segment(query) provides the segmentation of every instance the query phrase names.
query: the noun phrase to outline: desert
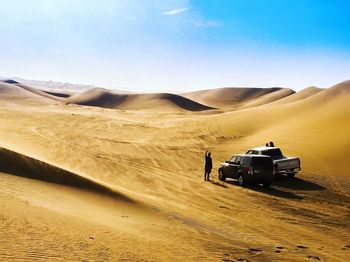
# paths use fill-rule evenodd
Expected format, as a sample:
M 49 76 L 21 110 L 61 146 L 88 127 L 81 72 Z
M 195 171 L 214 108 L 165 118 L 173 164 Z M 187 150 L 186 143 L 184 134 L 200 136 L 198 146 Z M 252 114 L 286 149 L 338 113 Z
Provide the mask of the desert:
M 296 92 L 288 88 L 221 88 L 176 94 L 168 93 L 119 93 L 112 90 L 97 88 L 59 93 L 59 88 L 53 90 L 6 80 L 0 82 L 0 261 L 61 260 L 82 261 L 348 261 L 350 253 L 350 169 L 348 160 L 350 144 L 350 81 L 342 82 L 328 88 L 309 87 Z M 218 181 L 217 166 L 235 153 L 242 153 L 253 147 L 263 145 L 268 141 L 273 141 L 288 155 L 301 157 L 302 170 L 295 178 L 277 177 L 269 189 L 258 186 L 240 187 L 235 180 Z M 213 154 L 213 168 L 210 181 L 204 181 L 204 154 L 207 149 Z

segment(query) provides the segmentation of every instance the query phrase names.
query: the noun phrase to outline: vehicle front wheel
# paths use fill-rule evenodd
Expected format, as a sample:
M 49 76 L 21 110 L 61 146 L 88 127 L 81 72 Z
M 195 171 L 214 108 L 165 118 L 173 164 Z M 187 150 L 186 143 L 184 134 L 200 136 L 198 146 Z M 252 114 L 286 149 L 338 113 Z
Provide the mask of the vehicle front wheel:
M 244 186 L 246 186 L 246 182 L 243 175 L 241 173 L 238 177 L 238 184 L 243 187 Z
M 294 171 L 293 173 L 289 173 L 286 175 L 290 178 L 291 178 L 295 177 L 296 173 Z
M 220 169 L 218 173 L 218 177 L 220 181 L 225 181 L 226 180 L 226 176 L 224 175 L 222 170 Z

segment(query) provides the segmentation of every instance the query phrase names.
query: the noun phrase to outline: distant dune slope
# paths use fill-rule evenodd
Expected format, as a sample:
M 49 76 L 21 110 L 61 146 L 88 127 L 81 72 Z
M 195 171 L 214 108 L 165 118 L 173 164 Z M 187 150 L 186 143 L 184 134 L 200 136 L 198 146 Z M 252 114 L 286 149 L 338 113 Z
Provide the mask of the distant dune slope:
M 281 88 L 281 89 L 271 92 L 268 93 L 264 95 L 260 96 L 253 100 L 250 100 L 243 104 L 242 107 L 243 108 L 253 107 L 271 103 L 275 101 L 279 101 L 280 99 L 287 98 L 295 93 L 293 90 L 289 89 Z
M 3 82 L 0 81 L 0 98 L 3 102 L 20 101 L 25 101 L 29 102 L 42 103 L 49 104 L 54 102 L 54 100 L 48 98 L 43 96 L 38 95 L 30 91 L 18 86 L 15 84 Z
M 73 95 L 65 100 L 66 102 L 67 103 L 83 105 L 103 107 L 110 108 L 115 108 L 127 100 L 128 96 L 124 94 L 120 95 L 121 94 L 116 94 L 107 90 L 99 88 L 94 88 L 89 90 Z
M 121 108 L 126 109 L 147 109 L 168 110 L 177 109 L 191 111 L 200 111 L 214 109 L 191 100 L 181 96 L 172 94 L 164 93 L 160 93 L 158 94 L 148 94 L 130 95 L 128 102 L 121 105 Z
M 45 91 L 29 86 L 21 84 L 12 80 L 7 80 L 1 83 L 0 91 L 3 95 L 24 96 L 35 98 L 36 96 L 64 103 L 69 104 L 74 104 L 107 108 L 134 110 L 154 110 L 177 111 L 199 111 L 208 110 L 213 108 L 196 102 L 182 96 L 168 93 L 142 94 L 120 94 L 112 92 L 112 91 L 100 88 L 95 88 L 75 94 Z
M 138 110 L 142 109 L 157 110 L 180 110 L 197 111 L 213 109 L 209 107 L 198 103 L 178 95 L 164 93 L 154 94 L 117 94 L 107 90 L 98 88 L 96 88 L 74 95 L 67 99 L 66 102 L 76 104 L 112 108 Z
M 283 104 L 290 103 L 302 100 L 310 97 L 317 94 L 322 91 L 324 90 L 324 89 L 312 86 L 310 86 L 289 96 L 285 97 L 274 102 L 275 105 L 279 104 Z
M 245 105 L 245 103 L 261 98 L 269 94 L 279 94 L 275 96 L 271 95 L 270 98 L 265 98 L 267 99 L 261 101 L 261 103 L 274 101 L 272 99 L 279 99 L 285 96 L 291 95 L 295 92 L 290 89 L 275 87 L 277 88 L 221 88 L 209 90 L 204 90 L 198 91 L 182 94 L 183 96 L 203 104 L 214 107 L 240 107 Z

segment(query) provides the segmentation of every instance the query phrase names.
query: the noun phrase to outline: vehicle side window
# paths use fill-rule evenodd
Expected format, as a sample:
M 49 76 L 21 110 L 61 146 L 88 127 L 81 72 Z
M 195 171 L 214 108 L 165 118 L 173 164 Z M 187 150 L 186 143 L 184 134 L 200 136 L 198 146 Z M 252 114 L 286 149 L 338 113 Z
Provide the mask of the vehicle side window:
M 235 162 L 236 164 L 241 163 L 242 157 L 241 156 L 237 156 L 235 160 Z
M 250 161 L 250 157 L 243 157 L 241 164 L 242 166 L 247 167 L 249 166 Z
M 249 152 L 248 150 L 246 154 L 253 154 L 253 150 L 249 150 Z
M 253 153 L 251 154 L 259 154 L 259 152 L 257 151 L 252 151 Z

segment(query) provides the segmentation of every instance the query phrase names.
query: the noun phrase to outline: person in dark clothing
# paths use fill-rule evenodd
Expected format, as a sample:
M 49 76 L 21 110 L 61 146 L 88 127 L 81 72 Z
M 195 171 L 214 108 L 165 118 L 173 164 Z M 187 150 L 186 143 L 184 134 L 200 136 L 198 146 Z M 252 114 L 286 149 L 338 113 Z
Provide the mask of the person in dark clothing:
M 271 140 L 269 143 L 270 147 L 274 147 L 274 144 Z
M 212 166 L 212 162 L 211 153 L 207 151 L 206 150 L 205 157 L 205 169 L 204 180 L 206 181 L 210 181 L 209 177 L 211 172 Z
M 269 147 L 269 143 L 265 143 L 267 144 L 264 146 Z

